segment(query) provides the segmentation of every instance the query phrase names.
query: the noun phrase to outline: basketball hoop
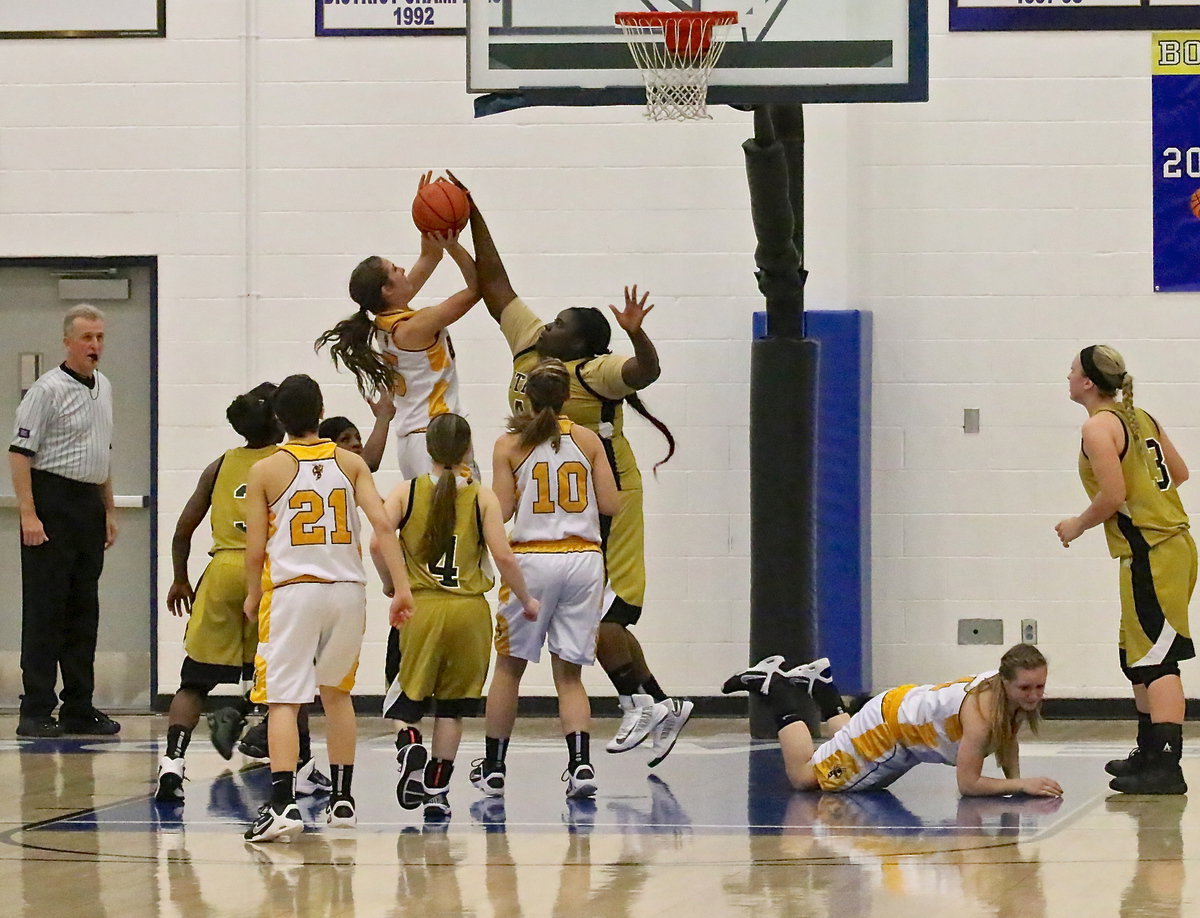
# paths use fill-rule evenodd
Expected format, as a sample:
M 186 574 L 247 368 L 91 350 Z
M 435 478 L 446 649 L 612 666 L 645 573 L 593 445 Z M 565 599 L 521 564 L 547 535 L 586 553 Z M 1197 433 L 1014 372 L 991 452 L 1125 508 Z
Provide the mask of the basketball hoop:
M 739 20 L 735 11 L 704 12 L 690 11 L 668 12 L 617 12 L 615 20 L 622 28 L 636 64 L 642 73 L 646 89 L 647 117 L 653 120 L 691 120 L 710 119 L 705 106 L 710 74 L 726 43 L 728 28 Z

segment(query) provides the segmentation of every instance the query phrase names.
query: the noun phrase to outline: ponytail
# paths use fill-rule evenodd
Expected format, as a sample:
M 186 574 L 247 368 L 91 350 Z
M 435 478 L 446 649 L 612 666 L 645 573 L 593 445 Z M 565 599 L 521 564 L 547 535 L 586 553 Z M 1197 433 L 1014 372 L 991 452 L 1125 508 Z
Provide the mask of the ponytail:
M 1101 393 L 1111 398 L 1119 392 L 1122 397 L 1114 402 L 1119 414 L 1129 430 L 1131 442 L 1140 452 L 1152 479 L 1157 480 L 1159 473 L 1149 449 L 1145 448 L 1144 437 L 1134 404 L 1133 377 L 1127 372 L 1123 357 L 1112 347 L 1105 345 L 1095 345 L 1084 348 L 1080 353 L 1080 361 L 1086 376 L 1094 382 Z
M 455 468 L 463 462 L 470 447 L 471 433 L 467 421 L 459 415 L 446 413 L 433 418 L 427 430 L 426 445 L 431 459 L 443 467 L 435 487 L 426 529 L 416 553 L 416 559 L 427 566 L 435 563 L 450 551 L 456 523 L 457 474 Z
M 375 326 L 369 314 L 379 314 L 385 307 L 381 290 L 387 279 L 382 257 L 372 256 L 359 263 L 352 272 L 348 286 L 349 296 L 360 307 L 357 312 L 321 334 L 314 343 L 314 350 L 318 351 L 330 344 L 330 353 L 335 366 L 343 366 L 354 375 L 357 389 L 364 398 L 393 391 L 394 373 L 373 346 Z
M 526 381 L 525 395 L 530 403 L 527 407 L 509 417 L 506 427 L 509 432 L 517 434 L 519 446 L 524 449 L 531 449 L 547 441 L 551 441 L 554 451 L 558 451 L 561 439 L 561 434 L 558 418 L 569 395 L 570 376 L 565 366 L 560 360 L 548 357 L 531 370 Z

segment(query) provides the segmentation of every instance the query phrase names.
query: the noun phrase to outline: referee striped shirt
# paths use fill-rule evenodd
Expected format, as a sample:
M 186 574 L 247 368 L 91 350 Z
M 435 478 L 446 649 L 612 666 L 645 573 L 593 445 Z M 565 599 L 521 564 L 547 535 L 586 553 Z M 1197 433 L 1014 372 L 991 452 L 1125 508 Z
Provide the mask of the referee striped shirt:
M 97 370 L 90 379 L 74 373 L 63 364 L 41 376 L 27 392 L 17 409 L 15 428 L 9 450 L 32 457 L 32 468 L 81 482 L 100 485 L 109 479 L 113 422 L 112 389 L 106 377 Z

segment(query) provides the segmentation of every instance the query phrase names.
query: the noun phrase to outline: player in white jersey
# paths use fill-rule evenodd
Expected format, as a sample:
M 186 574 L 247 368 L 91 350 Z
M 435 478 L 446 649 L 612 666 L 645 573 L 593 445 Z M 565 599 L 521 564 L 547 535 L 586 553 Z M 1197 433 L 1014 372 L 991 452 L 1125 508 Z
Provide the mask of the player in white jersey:
M 479 300 L 474 259 L 458 242 L 458 233 L 422 234 L 420 255 L 409 271 L 384 258 L 372 255 L 356 265 L 348 283 L 349 295 L 358 305 L 358 311 L 321 334 L 314 345 L 318 350 L 328 344 L 335 364 L 343 365 L 354 375 L 359 392 L 368 400 L 375 393 L 393 393 L 396 411 L 391 425 L 397 439 L 399 468 L 406 480 L 430 471 L 430 462 L 423 438 L 430 419 L 444 413 L 461 413 L 454 353 L 447 329 Z M 413 310 L 410 304 L 447 252 L 461 270 L 466 287 L 436 305 Z M 419 185 L 424 186 L 432 174 L 424 174 Z
M 365 623 L 365 574 L 361 557 L 359 507 L 370 520 L 394 586 L 389 618 L 397 626 L 413 612 L 403 556 L 385 515 L 383 504 L 363 459 L 316 435 L 323 404 L 320 388 L 309 376 L 293 375 L 281 383 L 271 402 L 289 438 L 279 451 L 251 467 L 245 500 L 246 534 L 247 617 L 259 619 L 259 639 L 252 701 L 267 704 L 272 787 L 271 799 L 244 837 L 249 841 L 291 840 L 304 829 L 293 791 L 299 747 L 296 714 L 319 690 L 327 720 L 327 745 L 333 784 L 326 821 L 332 826 L 352 826 L 356 822 L 351 786 L 356 739 L 355 718 L 351 698 Z
M 762 693 L 775 716 L 787 775 L 794 789 L 834 792 L 880 790 L 923 761 L 956 766 L 958 790 L 965 796 L 991 796 L 1021 793 L 1037 796 L 1061 796 L 1059 783 L 1044 777 L 1020 778 L 1017 734 L 1023 722 L 1036 731 L 1047 673 L 1046 658 L 1031 644 L 1016 644 L 1003 655 L 999 670 L 936 685 L 903 685 L 873 697 L 853 718 L 845 713 L 826 658 L 785 671 L 783 656 L 772 656 L 729 678 L 722 687 L 724 693 L 747 691 Z M 803 718 L 806 694 L 810 694 L 834 735 L 814 751 L 813 738 Z M 1004 774 L 1003 780 L 982 775 L 984 760 L 993 753 Z
M 498 796 L 504 793 L 506 751 L 516 718 L 520 681 L 528 662 L 539 662 L 543 643 L 550 649 L 561 723 L 570 755 L 566 775 L 568 797 L 594 796 L 595 776 L 590 760 L 590 704 L 580 676 L 582 666 L 595 662 L 597 633 L 603 613 L 604 564 L 601 549 L 600 514 L 613 515 L 620 497 L 599 435 L 560 416 L 569 392 L 570 376 L 562 361 L 551 359 L 539 363 L 528 375 L 526 394 L 529 406 L 508 419 L 508 432 L 497 439 L 493 460 L 493 487 L 506 520 L 513 518 L 510 540 L 529 589 L 538 596 L 542 606 L 536 620 L 527 617 L 519 600 L 502 586 L 495 635 L 497 662 L 487 699 L 485 758 L 472 769 L 471 781 L 487 795 Z

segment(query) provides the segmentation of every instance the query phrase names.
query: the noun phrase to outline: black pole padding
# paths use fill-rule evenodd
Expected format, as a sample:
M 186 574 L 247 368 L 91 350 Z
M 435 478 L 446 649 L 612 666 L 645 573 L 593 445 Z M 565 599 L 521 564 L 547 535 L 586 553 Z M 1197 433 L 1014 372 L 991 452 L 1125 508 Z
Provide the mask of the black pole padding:
M 802 106 L 759 106 L 754 113 L 755 136 L 743 143 L 747 174 L 752 220 L 756 237 L 755 261 L 758 286 L 766 301 L 768 336 L 799 338 L 803 334 L 804 284 L 807 272 L 803 268 L 804 137 Z
M 752 342 L 750 408 L 750 639 L 751 663 L 780 653 L 790 667 L 819 657 L 816 618 L 814 476 L 816 432 L 816 390 L 818 347 L 815 341 L 796 338 L 765 338 Z M 774 721 L 762 698 L 751 694 L 751 736 L 770 739 L 776 734 Z M 814 733 L 819 721 L 815 707 L 804 715 Z

